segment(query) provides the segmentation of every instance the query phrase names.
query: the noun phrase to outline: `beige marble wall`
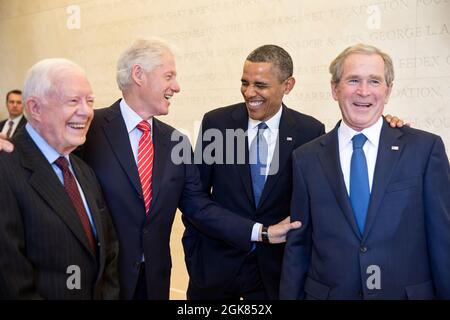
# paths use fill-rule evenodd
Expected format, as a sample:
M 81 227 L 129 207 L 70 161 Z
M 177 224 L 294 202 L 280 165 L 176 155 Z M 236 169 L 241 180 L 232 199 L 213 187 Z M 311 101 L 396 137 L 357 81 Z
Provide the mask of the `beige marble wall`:
M 396 70 L 396 78 L 392 98 L 385 111 L 412 121 L 413 126 L 442 135 L 448 150 L 450 146 L 450 0 L 382 0 L 376 1 L 354 0 L 192 0 L 188 1 L 164 0 L 86 0 L 82 1 L 56 0 L 0 0 L 0 92 L 1 100 L 10 88 L 21 87 L 26 70 L 38 60 L 47 57 L 63 56 L 72 59 L 85 67 L 96 94 L 96 107 L 106 107 L 121 96 L 115 84 L 115 63 L 120 51 L 137 37 L 160 36 L 177 46 L 177 65 L 182 92 L 173 99 L 170 113 L 164 120 L 194 136 L 194 129 L 205 112 L 214 108 L 241 101 L 239 89 L 243 62 L 247 54 L 257 46 L 269 43 L 281 45 L 290 52 L 294 60 L 297 85 L 285 101 L 289 106 L 318 118 L 331 129 L 339 118 L 339 109 L 330 96 L 328 64 L 346 46 L 359 42 L 366 42 L 380 47 L 393 57 Z M 6 116 L 4 108 L 0 108 L 0 119 Z

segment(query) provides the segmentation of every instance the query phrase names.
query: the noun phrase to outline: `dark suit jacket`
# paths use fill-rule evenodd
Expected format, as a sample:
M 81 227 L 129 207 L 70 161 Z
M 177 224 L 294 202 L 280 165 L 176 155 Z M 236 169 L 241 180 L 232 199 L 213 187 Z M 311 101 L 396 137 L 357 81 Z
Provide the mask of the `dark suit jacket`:
M 27 121 L 24 115 L 19 122 L 16 129 L 13 134 L 12 137 L 14 137 L 20 130 L 18 129 L 20 129 L 26 125 Z M 8 120 L 9 119 L 6 119 L 0 122 L 0 132 L 6 124 Z
M 150 299 L 168 299 L 169 295 L 171 266 L 172 266 L 169 246 L 170 234 L 177 206 L 203 231 L 227 241 L 245 251 L 251 248 L 250 236 L 253 223 L 249 220 L 238 217 L 233 218 L 231 213 L 216 206 L 202 190 L 198 170 L 194 164 L 176 164 L 171 158 L 172 149 L 178 145 L 178 140 L 171 140 L 173 134 L 183 138 L 175 129 L 153 117 L 153 127 L 154 158 L 153 171 L 153 197 L 148 218 L 146 218 L 142 192 L 136 164 L 133 155 L 126 126 L 120 111 L 120 100 L 108 108 L 95 110 L 95 116 L 82 151 L 83 157 L 96 173 L 104 192 L 106 201 L 111 211 L 119 238 L 120 248 L 120 273 L 122 297 L 130 300 L 133 296 L 138 278 L 139 266 L 144 253 L 147 282 L 147 292 Z M 192 150 L 186 138 L 185 150 L 189 159 L 192 155 Z
M 223 206 L 247 218 L 261 223 L 267 226 L 277 223 L 289 215 L 289 208 L 292 182 L 291 153 L 297 147 L 323 134 L 324 130 L 324 125 L 313 118 L 290 109 L 283 105 L 283 109 L 279 127 L 279 141 L 275 150 L 275 154 L 279 153 L 279 169 L 276 174 L 268 176 L 261 198 L 259 207 L 255 208 L 249 162 L 247 141 L 245 141 L 245 164 L 213 164 L 209 165 L 205 163 L 199 165 L 204 190 L 210 193 L 211 199 Z M 247 255 L 246 251 L 240 250 L 222 241 L 212 238 L 200 233 L 193 225 L 185 221 L 186 229 L 183 240 L 187 266 L 191 281 L 200 288 L 214 288 L 223 289 L 225 283 L 233 279 Z M 277 299 L 284 245 L 280 244 L 276 245 L 257 243 L 256 250 L 258 264 L 266 292 L 271 299 Z M 225 137 L 227 129 L 241 129 L 246 132 L 248 128 L 248 114 L 244 102 L 234 105 L 217 109 L 207 113 L 203 118 L 201 134 L 211 128 L 218 129 Z M 204 141 L 203 145 L 197 144 L 196 152 L 202 152 L 210 144 Z M 228 156 L 225 144 L 223 150 L 224 160 Z M 235 163 L 238 152 L 235 146 L 233 159 Z
M 345 186 L 339 159 L 337 127 L 328 134 L 296 150 L 293 155 L 294 179 L 293 201 L 291 211 L 293 220 L 302 220 L 303 227 L 289 234 L 286 246 L 280 292 L 281 299 L 313 298 L 323 299 L 411 299 L 450 298 L 450 179 L 449 164 L 442 141 L 438 136 L 408 127 L 397 129 L 390 128 L 385 121 L 382 128 L 369 207 L 364 234 L 360 235 Z M 378 277 L 380 289 L 368 286 L 376 283 Z M 373 266 L 380 267 L 375 273 Z
M 48 162 L 25 130 L 21 130 L 13 139 L 15 146 L 14 153 L 0 152 L 0 299 L 116 299 L 119 295 L 118 270 L 118 245 L 110 216 L 102 197 L 100 187 L 92 170 L 76 156 L 70 155 L 71 162 L 78 181 L 83 190 L 97 230 L 99 247 L 97 259 L 92 253 L 82 226 L 74 207 L 63 186 Z M 66 283 L 71 273 L 67 274 L 67 268 L 72 265 L 80 267 L 81 289 L 69 290 Z

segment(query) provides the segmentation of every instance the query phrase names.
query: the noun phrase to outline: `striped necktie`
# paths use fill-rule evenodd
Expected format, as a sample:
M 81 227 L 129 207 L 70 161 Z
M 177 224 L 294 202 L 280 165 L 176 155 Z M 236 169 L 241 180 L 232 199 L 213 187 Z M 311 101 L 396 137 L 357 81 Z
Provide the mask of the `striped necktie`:
M 151 126 L 147 121 L 143 120 L 136 126 L 141 132 L 142 130 L 142 135 L 139 141 L 138 148 L 138 171 L 142 189 L 144 199 L 145 209 L 146 215 L 148 215 L 151 202 L 152 198 L 152 179 L 153 159 L 154 155 L 153 144 L 151 134 Z

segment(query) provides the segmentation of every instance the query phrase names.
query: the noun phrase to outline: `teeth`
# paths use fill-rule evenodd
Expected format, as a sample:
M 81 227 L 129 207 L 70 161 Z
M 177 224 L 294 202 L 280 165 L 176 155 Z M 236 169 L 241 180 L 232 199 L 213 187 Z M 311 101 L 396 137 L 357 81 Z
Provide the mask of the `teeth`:
M 166 95 L 168 94 L 164 95 L 164 97 L 168 100 L 172 98 L 172 95 Z
M 253 107 L 256 107 L 262 104 L 264 102 L 262 101 L 249 101 L 248 104 Z
M 68 126 L 74 129 L 84 129 L 86 125 L 87 124 L 81 123 L 69 123 Z
M 369 107 L 371 104 L 372 103 L 354 103 L 356 106 Z

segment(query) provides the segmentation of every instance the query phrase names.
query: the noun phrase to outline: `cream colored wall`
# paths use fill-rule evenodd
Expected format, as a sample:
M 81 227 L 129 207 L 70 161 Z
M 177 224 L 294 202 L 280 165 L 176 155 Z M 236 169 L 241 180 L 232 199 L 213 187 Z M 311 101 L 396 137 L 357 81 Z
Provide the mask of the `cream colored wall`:
M 243 62 L 250 51 L 260 45 L 269 43 L 281 45 L 290 52 L 294 60 L 296 87 L 285 100 L 287 105 L 300 111 L 315 116 L 326 124 L 329 131 L 340 117 L 338 107 L 330 97 L 328 63 L 347 46 L 359 42 L 366 42 L 380 47 L 393 56 L 396 72 L 394 90 L 386 111 L 412 121 L 413 126 L 442 135 L 448 150 L 450 142 L 450 0 L 382 0 L 378 1 L 346 0 L 335 1 L 329 0 L 193 0 L 187 1 L 165 0 L 89 0 L 79 1 L 57 0 L 0 0 L 0 94 L 2 98 L 9 89 L 21 86 L 26 70 L 38 60 L 47 57 L 63 56 L 74 60 L 86 69 L 94 89 L 97 107 L 108 106 L 120 96 L 115 83 L 115 63 L 120 52 L 137 37 L 159 36 L 177 45 L 177 65 L 182 92 L 173 99 L 170 114 L 163 119 L 176 127 L 192 133 L 205 112 L 214 108 L 241 101 L 239 89 Z M 2 107 L 0 118 L 7 116 Z M 182 256 L 175 256 L 182 264 Z

